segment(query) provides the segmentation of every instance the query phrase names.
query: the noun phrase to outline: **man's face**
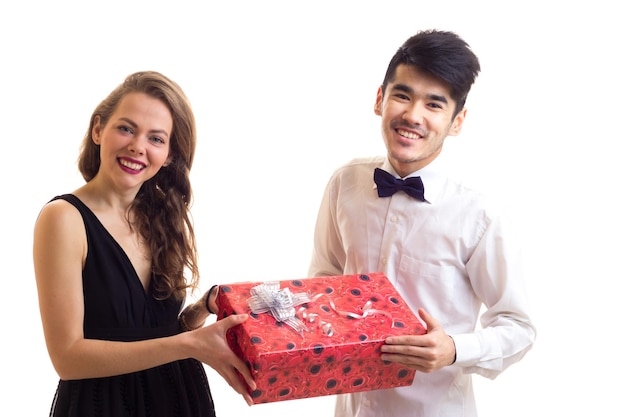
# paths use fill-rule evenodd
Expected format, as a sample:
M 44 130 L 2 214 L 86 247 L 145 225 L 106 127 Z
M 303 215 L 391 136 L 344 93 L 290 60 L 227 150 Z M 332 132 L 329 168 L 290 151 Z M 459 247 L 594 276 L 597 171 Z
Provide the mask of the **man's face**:
M 378 90 L 375 106 L 375 113 L 381 117 L 381 130 L 391 164 L 399 175 L 403 177 L 426 166 L 436 158 L 441 152 L 444 140 L 449 135 L 453 136 L 459 133 L 465 117 L 465 108 L 453 117 L 456 104 L 450 96 L 448 86 L 441 80 L 412 66 L 400 65 L 396 68 L 395 75 L 386 87 L 386 91 Z

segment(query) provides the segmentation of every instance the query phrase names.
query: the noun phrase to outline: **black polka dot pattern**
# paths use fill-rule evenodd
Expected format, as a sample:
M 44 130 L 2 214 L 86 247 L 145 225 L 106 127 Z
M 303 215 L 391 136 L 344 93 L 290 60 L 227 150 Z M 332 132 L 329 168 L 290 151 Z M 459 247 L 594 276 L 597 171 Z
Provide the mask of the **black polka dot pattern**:
M 269 313 L 251 314 L 247 304 L 251 289 L 262 282 L 243 282 L 220 286 L 217 303 L 220 307 L 219 319 L 233 314 L 248 313 L 250 318 L 241 325 L 231 328 L 227 334 L 229 344 L 234 352 L 248 364 L 258 388 L 251 395 L 255 404 L 411 385 L 416 371 L 380 359 L 380 347 L 388 335 L 425 334 L 425 329 L 383 273 L 372 273 L 330 277 L 307 278 L 280 282 L 280 289 L 288 287 L 292 293 L 309 293 L 315 300 L 295 308 L 298 316 L 310 330 L 301 335 L 284 323 L 279 323 Z M 367 305 L 370 310 L 364 318 L 362 308 Z M 332 335 L 322 331 L 331 325 Z M 359 317 L 346 317 L 347 311 Z

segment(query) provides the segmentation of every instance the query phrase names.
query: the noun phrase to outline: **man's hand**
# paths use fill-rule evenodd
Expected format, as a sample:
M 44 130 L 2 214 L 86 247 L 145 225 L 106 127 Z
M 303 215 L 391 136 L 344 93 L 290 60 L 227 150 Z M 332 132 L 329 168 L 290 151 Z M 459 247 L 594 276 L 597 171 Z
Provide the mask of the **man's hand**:
M 421 335 L 415 335 L 393 336 L 386 338 L 385 343 L 381 348 L 381 359 L 387 361 L 395 362 L 414 369 L 418 371 L 427 373 L 432 372 L 454 363 L 456 355 L 456 350 L 453 339 L 445 333 L 439 322 L 431 316 L 423 309 L 419 309 L 418 312 L 420 317 L 426 325 L 427 334 Z

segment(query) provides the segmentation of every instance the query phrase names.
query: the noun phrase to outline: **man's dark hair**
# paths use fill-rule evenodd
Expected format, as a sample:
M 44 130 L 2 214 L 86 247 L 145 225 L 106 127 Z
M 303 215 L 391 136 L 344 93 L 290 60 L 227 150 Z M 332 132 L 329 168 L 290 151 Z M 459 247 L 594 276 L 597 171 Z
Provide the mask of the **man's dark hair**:
M 464 107 L 469 92 L 480 70 L 479 60 L 466 42 L 453 32 L 436 30 L 428 30 L 419 32 L 405 41 L 392 58 L 388 66 L 382 85 L 382 90 L 384 95 L 388 83 L 392 82 L 397 67 L 402 64 L 412 66 L 431 74 L 445 82 L 449 86 L 451 98 L 456 102 L 455 115 Z

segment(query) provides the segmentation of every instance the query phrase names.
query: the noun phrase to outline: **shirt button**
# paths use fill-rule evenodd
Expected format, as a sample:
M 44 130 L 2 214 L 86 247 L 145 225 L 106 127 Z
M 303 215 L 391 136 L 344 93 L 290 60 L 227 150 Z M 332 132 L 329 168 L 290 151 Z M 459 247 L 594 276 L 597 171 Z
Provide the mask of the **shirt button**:
M 397 215 L 396 217 L 395 215 L 391 217 L 391 222 L 396 223 L 398 220 Z
M 367 399 L 363 401 L 363 405 L 366 407 L 370 407 L 371 405 L 371 401 Z
M 387 264 L 387 259 L 388 258 L 384 257 L 382 259 L 381 257 L 381 262 L 383 265 Z

